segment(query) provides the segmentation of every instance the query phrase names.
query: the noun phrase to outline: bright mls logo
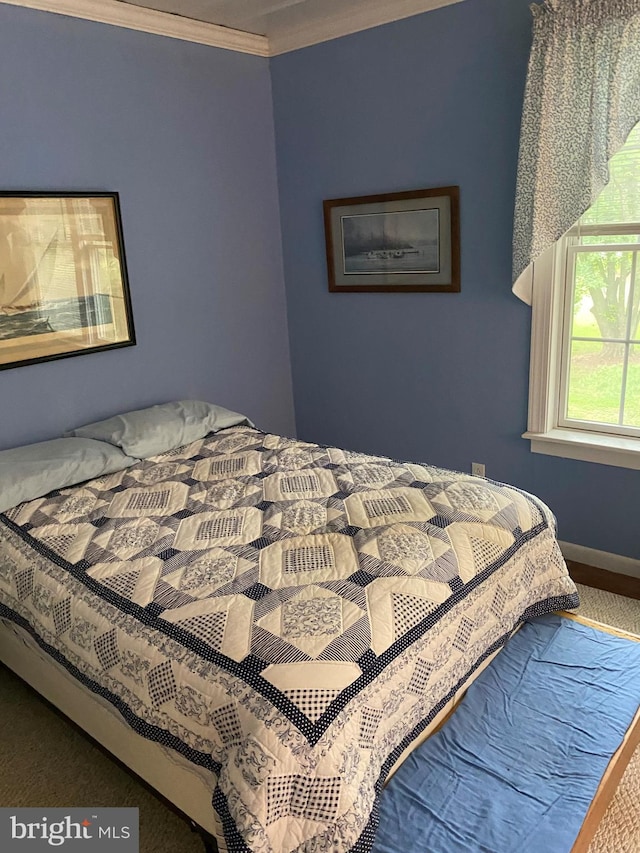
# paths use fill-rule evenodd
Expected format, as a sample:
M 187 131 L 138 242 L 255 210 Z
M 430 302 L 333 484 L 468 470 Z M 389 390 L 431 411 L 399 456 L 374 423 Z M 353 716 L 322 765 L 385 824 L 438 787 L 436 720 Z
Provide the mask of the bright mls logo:
M 77 809 L 0 808 L 0 850 L 10 853 L 38 853 L 56 848 L 77 853 L 130 853 L 139 853 L 138 809 L 128 808 Z

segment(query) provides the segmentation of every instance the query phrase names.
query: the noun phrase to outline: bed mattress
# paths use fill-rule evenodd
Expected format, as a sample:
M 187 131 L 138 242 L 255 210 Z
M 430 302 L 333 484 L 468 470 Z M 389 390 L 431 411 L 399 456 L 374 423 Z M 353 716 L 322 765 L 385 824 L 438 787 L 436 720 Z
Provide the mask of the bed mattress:
M 113 706 L 136 733 L 176 751 L 189 762 L 213 773 L 212 799 L 229 850 L 272 853 L 369 852 L 376 829 L 378 796 L 395 763 L 422 739 L 438 715 L 525 618 L 578 604 L 556 541 L 554 517 L 543 503 L 517 489 L 437 468 L 313 445 L 240 425 L 110 475 L 22 504 L 0 516 L 0 615 L 27 631 L 40 648 L 84 686 Z

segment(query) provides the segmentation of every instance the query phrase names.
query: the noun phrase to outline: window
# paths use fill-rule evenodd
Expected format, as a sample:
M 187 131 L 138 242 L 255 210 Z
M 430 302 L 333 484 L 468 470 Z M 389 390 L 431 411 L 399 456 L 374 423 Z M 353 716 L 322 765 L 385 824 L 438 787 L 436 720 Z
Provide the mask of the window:
M 610 181 L 599 197 L 573 228 L 534 264 L 534 282 L 529 427 L 525 437 L 531 439 L 533 451 L 640 469 L 640 123 L 610 163 Z

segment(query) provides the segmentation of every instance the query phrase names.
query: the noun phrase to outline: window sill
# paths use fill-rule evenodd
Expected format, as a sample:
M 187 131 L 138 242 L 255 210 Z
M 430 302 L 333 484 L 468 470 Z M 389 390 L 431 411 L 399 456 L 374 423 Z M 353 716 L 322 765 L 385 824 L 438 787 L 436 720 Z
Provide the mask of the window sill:
M 640 439 L 575 430 L 555 428 L 543 433 L 525 432 L 522 437 L 531 441 L 531 452 L 632 469 L 640 470 Z

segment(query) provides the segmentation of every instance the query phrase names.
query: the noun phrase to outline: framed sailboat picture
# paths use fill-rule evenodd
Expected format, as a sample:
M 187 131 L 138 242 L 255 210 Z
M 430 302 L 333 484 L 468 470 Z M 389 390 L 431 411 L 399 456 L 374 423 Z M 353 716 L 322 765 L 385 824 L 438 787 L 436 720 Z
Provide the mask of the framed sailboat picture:
M 21 192 L 0 192 L 0 369 L 8 368 L 136 344 L 124 252 L 118 194 L 114 192 L 77 193 Z
M 385 194 L 327 200 L 323 202 L 329 285 L 329 290 L 335 292 L 460 292 L 459 225 L 459 187 L 452 186 Z

